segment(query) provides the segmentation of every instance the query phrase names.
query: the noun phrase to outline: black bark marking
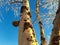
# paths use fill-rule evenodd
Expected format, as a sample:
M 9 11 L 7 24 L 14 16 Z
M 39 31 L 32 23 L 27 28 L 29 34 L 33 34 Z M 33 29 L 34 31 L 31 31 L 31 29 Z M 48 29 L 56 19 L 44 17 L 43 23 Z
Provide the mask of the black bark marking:
M 34 32 L 32 33 L 35 38 L 35 33 Z
M 27 38 L 28 41 L 34 41 L 31 39 Z
M 39 23 L 40 24 L 42 25 L 42 22 L 40 20 Z
M 28 20 L 30 19 L 28 18 L 27 18 Z
M 32 40 L 32 35 L 31 38 Z
M 45 38 L 41 36 L 41 40 L 45 40 Z
M 25 22 L 24 25 L 24 31 L 23 32 L 30 27 L 31 28 L 33 28 L 31 24 L 29 22 Z
M 28 20 L 23 20 L 26 21 Z
M 31 13 L 30 12 L 26 13 L 31 17 Z
M 21 12 L 22 14 L 25 10 L 29 10 L 28 9 L 26 6 L 22 6 L 21 8 Z

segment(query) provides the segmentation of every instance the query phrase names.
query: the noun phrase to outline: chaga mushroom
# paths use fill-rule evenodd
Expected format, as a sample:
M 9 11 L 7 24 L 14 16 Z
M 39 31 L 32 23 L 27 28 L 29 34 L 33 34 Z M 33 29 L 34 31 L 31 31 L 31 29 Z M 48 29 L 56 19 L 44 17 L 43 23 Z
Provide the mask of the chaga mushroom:
M 19 21 L 13 21 L 12 25 L 13 23 L 13 26 L 17 27 L 19 25 Z

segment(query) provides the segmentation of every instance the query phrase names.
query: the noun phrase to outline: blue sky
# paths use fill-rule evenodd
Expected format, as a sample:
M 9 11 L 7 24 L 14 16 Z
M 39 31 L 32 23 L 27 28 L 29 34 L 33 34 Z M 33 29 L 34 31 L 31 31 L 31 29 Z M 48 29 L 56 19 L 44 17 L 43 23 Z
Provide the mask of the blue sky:
M 14 12 L 14 11 L 12 7 L 16 7 L 16 6 L 11 4 L 11 5 L 9 5 L 5 3 L 6 0 L 4 0 L 3 4 L 4 3 L 2 7 L 0 6 L 0 45 L 18 45 L 18 27 L 15 27 L 12 24 L 13 21 L 18 20 L 21 18 L 19 16 L 20 16 L 20 9 L 17 9 L 17 11 L 18 13 Z M 48 19 L 48 17 L 51 18 L 53 16 L 49 17 L 49 14 L 48 14 L 49 13 L 49 10 L 47 9 L 48 7 L 47 8 L 42 8 L 42 7 L 40 7 L 40 16 L 41 16 L 41 20 L 43 24 L 44 30 L 45 31 L 45 36 L 48 42 L 49 41 L 49 38 L 51 34 L 51 31 L 53 26 L 52 23 L 53 20 L 46 20 L 46 21 L 43 20 Z M 29 3 L 30 3 L 31 15 L 32 15 L 31 21 L 33 22 L 35 19 L 36 17 L 35 9 L 36 7 L 35 7 L 35 2 L 36 2 L 36 0 L 33 0 L 31 1 L 31 0 L 29 0 Z M 41 41 L 40 41 L 40 31 L 39 31 L 40 29 L 39 30 L 38 21 L 35 22 L 35 23 L 33 24 L 33 28 L 34 28 L 36 35 L 36 37 L 38 42 L 40 44 Z M 21 4 L 19 5 L 17 7 L 19 7 L 20 8 L 21 7 Z M 49 24 L 45 23 L 48 22 Z M 42 0 L 42 3 L 43 3 L 43 0 Z M 45 15 L 45 13 L 48 13 Z M 56 9 L 52 10 L 53 11 Z M 54 7 L 53 5 L 52 7 Z M 45 15 L 45 17 L 43 17 Z M 4 5 L 5 4 L 5 5 Z M 50 7 L 51 7 L 51 6 Z M 53 8 L 52 9 L 53 9 Z M 52 12 L 51 12 L 52 13 Z M 55 14 L 55 13 L 54 13 Z

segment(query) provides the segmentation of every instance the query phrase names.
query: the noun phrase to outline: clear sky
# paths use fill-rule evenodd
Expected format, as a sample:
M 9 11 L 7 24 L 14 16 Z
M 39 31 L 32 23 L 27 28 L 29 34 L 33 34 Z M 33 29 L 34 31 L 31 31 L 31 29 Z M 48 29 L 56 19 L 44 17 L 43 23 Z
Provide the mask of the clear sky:
M 20 19 L 20 10 L 17 10 L 17 12 L 13 11 L 13 8 L 12 7 L 16 7 L 16 6 L 11 4 L 11 5 L 9 5 L 5 3 L 6 0 L 3 0 L 4 2 L 3 2 L 4 4 L 2 4 L 3 6 L 0 5 L 0 45 L 18 45 L 18 27 L 15 27 L 12 24 L 13 21 L 18 20 Z M 44 27 L 44 31 L 45 31 L 45 36 L 47 40 L 48 43 L 51 34 L 52 27 L 54 27 L 52 26 L 52 20 L 49 20 L 48 21 L 44 19 L 49 19 L 48 17 L 49 17 L 48 14 L 46 14 L 46 15 L 44 13 L 47 13 L 47 12 L 50 13 L 48 12 L 49 10 L 47 8 L 43 8 L 42 7 L 40 8 L 41 20 L 42 20 L 43 26 Z M 37 7 L 35 5 L 36 3 L 35 2 L 36 2 L 36 0 L 29 0 L 29 3 L 30 3 L 31 15 L 32 15 L 31 21 L 32 20 L 32 23 L 36 17 L 35 8 Z M 40 44 L 41 41 L 40 41 L 40 31 L 39 31 L 40 29 L 39 30 L 38 21 L 35 22 L 33 25 L 33 28 L 34 28 L 36 35 L 36 37 L 38 42 Z M 18 5 L 17 7 L 19 7 L 20 8 L 22 6 Z M 49 24 L 46 24 L 47 21 Z M 52 8 L 53 9 L 52 11 L 55 10 Z M 45 17 L 43 17 L 45 15 Z M 42 3 L 44 3 L 42 2 Z M 17 12 L 19 12 L 17 13 Z M 43 1 L 43 0 L 42 0 Z M 5 4 L 5 5 L 4 4 Z M 52 6 L 53 7 L 53 6 Z M 42 14 L 43 13 L 43 14 Z M 49 23 L 50 22 L 50 23 Z

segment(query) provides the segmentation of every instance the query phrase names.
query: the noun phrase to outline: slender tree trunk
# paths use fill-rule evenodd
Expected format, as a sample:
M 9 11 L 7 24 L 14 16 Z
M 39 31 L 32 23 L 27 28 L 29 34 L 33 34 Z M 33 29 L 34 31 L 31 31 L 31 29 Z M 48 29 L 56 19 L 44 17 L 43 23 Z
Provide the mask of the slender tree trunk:
M 45 38 L 44 33 L 43 25 L 40 18 L 39 11 L 39 1 L 37 1 L 36 6 L 36 10 L 38 23 L 40 28 L 40 34 L 41 38 L 40 36 L 41 40 L 41 45 L 48 45 L 45 43 L 47 43 Z
M 31 17 L 29 4 L 28 0 L 23 0 L 22 6 L 21 9 L 21 13 L 19 26 L 19 31 L 18 35 L 19 33 L 18 37 L 19 35 L 18 40 L 18 45 L 38 45 L 38 42 L 37 44 L 35 33 L 30 19 Z

